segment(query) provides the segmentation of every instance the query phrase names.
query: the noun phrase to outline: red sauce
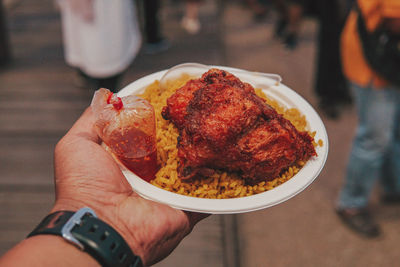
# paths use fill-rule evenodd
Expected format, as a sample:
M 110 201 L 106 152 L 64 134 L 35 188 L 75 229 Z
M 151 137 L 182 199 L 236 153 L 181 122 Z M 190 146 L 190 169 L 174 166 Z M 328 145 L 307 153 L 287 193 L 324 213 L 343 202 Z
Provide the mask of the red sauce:
M 153 178 L 154 180 L 155 175 L 158 170 L 157 161 L 157 155 L 156 150 L 155 150 L 148 155 L 143 157 L 133 158 L 125 158 L 119 157 L 120 161 L 130 170 L 146 181 L 150 182 Z
M 157 162 L 157 154 L 155 140 L 155 136 L 151 136 L 136 128 L 130 128 L 122 130 L 116 130 L 111 133 L 109 140 L 105 140 L 105 142 L 112 150 L 112 151 L 125 166 L 144 180 L 148 181 L 153 180 L 158 169 Z

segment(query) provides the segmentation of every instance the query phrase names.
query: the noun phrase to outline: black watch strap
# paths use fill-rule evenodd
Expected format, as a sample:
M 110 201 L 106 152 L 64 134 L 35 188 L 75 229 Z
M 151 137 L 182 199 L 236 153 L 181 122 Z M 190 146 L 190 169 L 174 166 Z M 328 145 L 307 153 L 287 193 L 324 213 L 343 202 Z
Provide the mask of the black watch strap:
M 89 208 L 82 208 L 76 212 L 68 211 L 59 211 L 52 213 L 45 217 L 42 221 L 27 237 L 43 234 L 48 234 L 61 236 L 68 241 L 72 243 L 95 258 L 102 266 L 109 267 L 143 267 L 140 257 L 134 255 L 130 248 L 120 234 L 109 225 L 97 218 L 94 212 Z

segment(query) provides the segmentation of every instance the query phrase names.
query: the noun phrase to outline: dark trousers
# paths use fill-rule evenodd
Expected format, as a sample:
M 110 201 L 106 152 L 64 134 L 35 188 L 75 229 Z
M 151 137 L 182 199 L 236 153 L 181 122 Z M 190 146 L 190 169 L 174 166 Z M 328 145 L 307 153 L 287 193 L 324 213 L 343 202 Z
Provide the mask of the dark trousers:
M 2 0 L 0 0 L 0 66 L 4 65 L 9 62 L 10 58 L 10 52 L 8 34 L 6 24 L 6 20 L 4 8 L 2 2 Z
M 160 25 L 158 15 L 159 10 L 160 6 L 160 1 L 158 0 L 143 0 L 144 14 L 144 27 L 146 42 L 149 43 L 155 43 L 159 42 L 163 39 L 162 38 L 160 30 Z
M 119 86 L 123 76 L 123 72 L 109 77 L 103 78 L 98 78 L 92 77 L 88 75 L 79 69 L 77 69 L 78 73 L 81 77 L 84 80 L 92 87 L 96 90 L 101 88 L 105 88 L 110 90 L 112 92 L 118 92 L 119 90 Z
M 342 69 L 340 50 L 340 39 L 342 30 L 344 26 L 345 20 L 349 10 L 342 10 L 338 0 L 320 0 L 318 10 L 319 27 L 317 60 L 316 67 L 315 91 L 321 102 L 329 102 L 333 104 L 338 103 L 345 103 L 350 101 L 350 92 L 345 78 Z

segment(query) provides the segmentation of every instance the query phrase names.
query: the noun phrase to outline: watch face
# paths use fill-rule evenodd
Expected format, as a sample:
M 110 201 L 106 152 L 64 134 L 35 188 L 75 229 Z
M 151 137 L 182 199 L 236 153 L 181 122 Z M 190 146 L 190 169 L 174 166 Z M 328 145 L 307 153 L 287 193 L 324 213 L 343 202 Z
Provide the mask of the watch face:
M 299 170 L 291 174 L 291 178 L 264 192 L 242 197 L 235 197 L 224 199 L 214 199 L 188 196 L 165 190 L 145 181 L 132 172 L 120 165 L 124 175 L 134 190 L 143 197 L 158 202 L 163 203 L 175 208 L 184 210 L 204 213 L 221 214 L 228 214 L 248 212 L 266 208 L 279 204 L 291 198 L 302 191 L 315 180 L 321 171 L 326 161 L 328 153 L 328 138 L 325 127 L 321 119 L 317 113 L 308 102 L 293 90 L 281 83 L 279 75 L 249 72 L 244 70 L 221 66 L 208 66 L 190 63 L 185 64 L 166 70 L 154 73 L 144 77 L 130 84 L 118 93 L 119 96 L 135 95 L 143 93 L 148 86 L 158 80 L 161 88 L 168 86 L 168 82 L 183 75 L 188 75 L 191 77 L 198 77 L 210 68 L 216 68 L 228 71 L 236 76 L 242 81 L 251 84 L 254 88 L 259 89 L 269 98 L 277 102 L 286 109 L 295 109 L 305 116 L 306 120 L 306 127 L 308 132 L 315 132 L 314 140 L 320 144 L 315 146 L 317 155 L 308 160 Z M 207 189 L 207 184 L 203 187 Z

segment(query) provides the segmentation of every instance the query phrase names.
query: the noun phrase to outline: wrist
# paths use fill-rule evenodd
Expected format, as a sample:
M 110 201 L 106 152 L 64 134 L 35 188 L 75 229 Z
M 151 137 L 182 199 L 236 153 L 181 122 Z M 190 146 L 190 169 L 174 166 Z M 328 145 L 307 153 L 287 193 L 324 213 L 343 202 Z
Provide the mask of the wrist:
M 98 218 L 108 224 L 116 230 L 126 241 L 129 240 L 129 236 L 121 228 L 120 230 L 116 222 L 116 217 L 117 219 L 116 213 L 117 207 L 112 205 L 100 205 L 101 207 L 98 208 L 98 204 L 88 201 L 80 200 L 82 201 L 66 200 L 61 199 L 57 200 L 55 204 L 49 213 L 53 213 L 59 211 L 71 211 L 75 212 L 84 207 L 88 207 L 93 210 Z
M 58 199 L 55 204 L 50 213 L 58 211 L 63 211 L 67 210 L 72 211 L 77 211 L 83 207 L 89 207 L 96 213 L 97 217 L 103 221 L 108 224 L 113 228 L 120 234 L 130 247 L 134 254 L 138 256 L 144 261 L 146 256 L 140 241 L 131 234 L 138 229 L 132 229 L 132 227 L 128 228 L 124 223 L 120 222 L 119 217 L 118 211 L 121 210 L 119 206 L 124 205 L 124 200 L 112 201 L 115 203 L 123 203 L 112 205 L 108 204 L 102 205 L 98 208 L 99 204 L 88 201 L 83 200 L 77 201 L 70 199 Z M 132 211 L 133 217 L 136 213 L 133 209 Z
M 71 244 L 90 255 L 103 266 L 133 266 L 137 267 L 142 266 L 141 259 L 135 254 L 122 236 L 109 224 L 97 217 L 94 211 L 88 207 L 84 207 L 77 211 L 65 210 L 53 212 L 46 216 L 42 221 L 27 237 L 34 237 L 44 235 L 53 235 L 62 237 L 65 243 L 71 246 Z
M 90 201 L 83 201 L 85 200 L 78 201 L 67 199 L 58 199 L 50 212 L 51 213 L 59 211 L 77 211 L 83 207 L 88 207 L 92 209 L 96 214 L 98 218 L 108 224 L 117 231 L 128 244 L 132 251 L 142 259 L 144 259 L 144 253 L 141 247 L 135 238 L 132 237 L 131 232 L 136 229 L 128 229 L 124 224 L 119 222 L 118 211 L 119 210 L 118 205 L 104 205 L 103 204 L 101 208 L 97 208 L 99 205 L 95 203 L 91 203 Z M 133 210 L 131 214 L 136 214 Z

